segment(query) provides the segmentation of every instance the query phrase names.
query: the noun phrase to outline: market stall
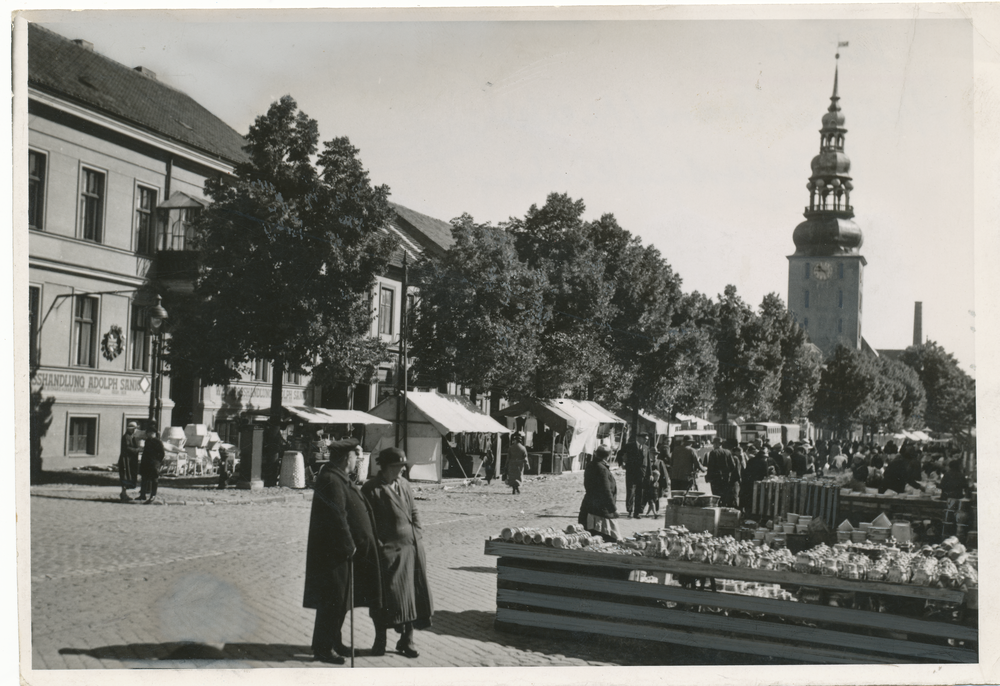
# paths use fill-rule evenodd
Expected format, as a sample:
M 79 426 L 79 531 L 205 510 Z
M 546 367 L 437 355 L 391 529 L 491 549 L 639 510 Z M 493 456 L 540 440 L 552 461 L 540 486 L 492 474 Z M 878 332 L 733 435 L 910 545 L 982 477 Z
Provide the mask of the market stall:
M 638 432 L 641 434 L 645 433 L 651 437 L 650 446 L 656 446 L 662 443 L 668 444 L 673 435 L 681 428 L 681 423 L 672 423 L 652 413 L 640 411 L 638 415 Z
M 973 663 L 978 661 L 977 556 L 954 543 L 915 551 L 871 544 L 863 548 L 847 543 L 817 546 L 798 555 L 757 542 L 688 532 L 684 527 L 667 527 L 618 543 L 605 543 L 571 525 L 565 532 L 535 529 L 505 529 L 499 538 L 485 542 L 485 554 L 497 556 L 497 629 L 520 633 L 563 631 L 703 647 L 817 663 L 883 663 L 930 662 Z
M 525 444 L 529 451 L 528 473 L 556 473 L 581 470 L 598 445 L 606 445 L 614 453 L 619 448 L 626 422 L 595 402 L 563 398 L 539 400 L 528 399 L 510 406 L 493 415 L 497 421 L 505 423 L 510 430 L 521 430 L 525 436 Z
M 471 457 L 471 472 L 465 476 L 482 475 L 482 457 L 486 449 L 499 444 L 500 435 L 510 433 L 509 429 L 483 413 L 465 397 L 440 394 L 436 391 L 424 392 L 409 391 L 403 396 L 386 398 L 369 413 L 385 421 L 382 425 L 369 427 L 365 437 L 364 449 L 375 456 L 384 448 L 392 446 L 404 447 L 409 461 L 409 480 L 440 482 L 444 476 L 446 456 L 450 454 L 460 461 L 463 454 Z M 373 463 L 367 473 L 370 477 L 377 471 Z M 495 475 L 499 473 L 499 460 L 494 463 Z

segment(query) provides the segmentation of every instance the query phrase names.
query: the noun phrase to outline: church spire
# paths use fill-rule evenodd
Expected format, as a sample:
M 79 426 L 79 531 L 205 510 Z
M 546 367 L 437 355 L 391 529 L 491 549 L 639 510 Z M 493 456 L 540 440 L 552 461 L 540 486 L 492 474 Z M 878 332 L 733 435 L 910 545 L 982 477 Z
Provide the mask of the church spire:
M 862 242 L 861 230 L 849 220 L 855 215 L 849 199 L 853 188 L 850 172 L 850 160 L 844 151 L 846 128 L 844 128 L 845 118 L 839 103 L 839 52 L 838 55 L 830 104 L 822 119 L 820 151 L 811 161 L 811 175 L 807 184 L 809 203 L 804 212 L 807 221 L 800 225 L 793 236 L 797 249 L 797 254 L 845 254 L 856 253 Z

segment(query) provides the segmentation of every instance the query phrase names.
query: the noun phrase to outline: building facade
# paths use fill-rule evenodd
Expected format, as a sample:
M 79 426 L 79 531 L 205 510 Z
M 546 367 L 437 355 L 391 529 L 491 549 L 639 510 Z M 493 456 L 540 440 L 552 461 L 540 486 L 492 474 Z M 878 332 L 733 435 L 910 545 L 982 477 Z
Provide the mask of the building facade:
M 232 174 L 235 164 L 245 159 L 243 137 L 187 95 L 159 81 L 150 69 L 125 66 L 101 55 L 86 41 L 73 41 L 34 24 L 28 24 L 28 217 L 30 357 L 32 398 L 33 454 L 47 470 L 110 464 L 118 459 L 121 436 L 128 421 L 146 422 L 151 404 L 152 339 L 147 311 L 156 303 L 142 301 L 141 288 L 151 278 L 170 291 L 191 292 L 197 273 L 197 254 L 192 248 L 191 220 L 207 203 L 203 191 L 207 177 Z M 226 424 L 242 411 L 270 407 L 271 363 L 257 360 L 241 380 L 224 387 L 203 386 L 196 377 L 164 377 L 155 420 L 160 427 L 199 423 L 214 427 Z M 415 294 L 403 295 L 403 256 L 412 265 L 423 253 L 441 254 L 451 242 L 450 224 L 396 205 L 395 220 L 387 229 L 399 238 L 400 246 L 372 291 L 372 331 L 398 353 L 402 303 Z M 370 408 L 395 389 L 398 366 L 390 359 L 372 384 L 355 387 L 314 388 L 308 375 L 284 374 L 283 401 L 288 405 Z
M 825 357 L 831 356 L 838 345 L 860 350 L 865 347 L 862 336 L 863 282 L 866 259 L 859 253 L 864 239 L 860 227 L 853 221 L 854 211 L 849 199 L 853 188 L 850 175 L 850 160 L 844 152 L 845 118 L 839 105 L 838 76 L 836 71 L 830 107 L 822 119 L 820 152 L 811 162 L 812 172 L 807 185 L 810 195 L 804 214 L 806 220 L 797 226 L 792 236 L 797 250 L 789 258 L 787 303 L 790 311 Z
M 144 423 L 150 411 L 151 335 L 147 320 L 149 304 L 138 292 L 152 272 L 170 272 L 190 250 L 189 220 L 204 206 L 203 184 L 209 176 L 232 173 L 233 165 L 244 158 L 242 136 L 182 92 L 158 81 L 154 73 L 143 67 L 130 68 L 101 55 L 86 41 L 73 41 L 32 23 L 28 25 L 28 152 L 29 351 L 32 390 L 33 458 L 41 457 L 45 470 L 116 462 L 122 433 L 130 419 Z M 190 418 L 201 398 L 213 399 L 213 391 L 190 387 L 180 389 L 167 378 L 162 383 L 161 411 L 156 419 L 160 426 L 188 422 L 175 421 L 179 410 Z M 248 378 L 245 383 L 251 393 L 268 397 L 270 385 Z M 288 391 L 304 398 L 306 379 Z

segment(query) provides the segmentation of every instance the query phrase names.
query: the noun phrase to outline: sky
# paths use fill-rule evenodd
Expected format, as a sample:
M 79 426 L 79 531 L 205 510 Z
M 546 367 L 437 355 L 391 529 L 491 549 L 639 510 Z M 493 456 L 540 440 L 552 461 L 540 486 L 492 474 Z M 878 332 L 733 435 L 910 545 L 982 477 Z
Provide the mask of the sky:
M 292 94 L 302 110 L 318 121 L 322 140 L 346 135 L 356 147 L 374 182 L 391 187 L 391 200 L 444 221 L 468 212 L 478 221 L 502 222 L 559 191 L 586 202 L 588 220 L 612 212 L 622 226 L 657 247 L 683 280 L 683 288 L 716 296 L 730 283 L 755 307 L 771 291 L 787 300 L 788 256 L 793 253 L 792 232 L 803 219 L 811 158 L 818 153 L 821 118 L 829 104 L 839 43 L 839 88 L 854 187 L 852 199 L 867 261 L 862 332 L 873 348 L 904 348 L 912 342 L 914 301 L 923 301 L 923 334 L 951 351 L 970 374 L 974 371 L 973 80 L 972 23 L 963 19 L 810 19 L 807 11 L 797 19 L 684 20 L 651 11 L 634 21 L 429 21 L 427 15 L 408 15 L 416 21 L 344 21 L 339 14 L 281 12 L 264 16 L 248 11 L 195 16 L 179 12 L 83 12 L 44 15 L 40 23 L 69 38 L 90 40 L 96 51 L 129 66 L 146 66 L 164 82 L 190 95 L 242 134 L 281 95 Z

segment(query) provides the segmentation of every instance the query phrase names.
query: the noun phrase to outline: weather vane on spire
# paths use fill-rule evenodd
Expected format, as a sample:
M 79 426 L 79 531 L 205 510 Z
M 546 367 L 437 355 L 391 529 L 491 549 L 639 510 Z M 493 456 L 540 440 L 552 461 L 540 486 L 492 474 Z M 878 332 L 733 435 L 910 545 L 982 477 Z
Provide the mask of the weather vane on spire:
M 839 48 L 844 47 L 848 47 L 849 43 L 849 41 L 838 41 L 838 51 L 835 55 L 835 59 L 839 59 L 840 55 L 839 52 Z

